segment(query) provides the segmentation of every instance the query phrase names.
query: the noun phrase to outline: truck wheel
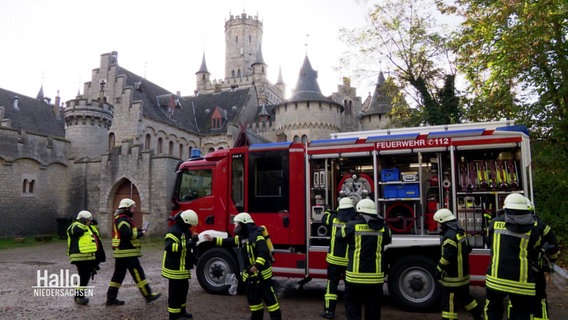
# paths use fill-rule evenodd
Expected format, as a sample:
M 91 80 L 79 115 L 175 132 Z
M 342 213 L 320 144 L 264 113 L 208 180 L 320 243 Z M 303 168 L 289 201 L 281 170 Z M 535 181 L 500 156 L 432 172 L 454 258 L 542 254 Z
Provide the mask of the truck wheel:
M 441 287 L 434 277 L 436 265 L 433 260 L 423 256 L 417 255 L 410 255 L 402 258 L 391 266 L 388 276 L 388 287 L 389 293 L 396 301 L 399 305 L 405 309 L 420 310 L 429 309 L 438 304 L 441 293 Z
M 196 268 L 196 273 L 198 281 L 202 288 L 207 292 L 213 294 L 227 294 L 229 286 L 225 284 L 226 282 L 227 275 L 233 273 L 237 275 L 237 280 L 239 277 L 239 273 L 237 270 L 237 263 L 235 257 L 230 252 L 225 249 L 219 248 L 213 248 L 202 254 L 199 258 Z

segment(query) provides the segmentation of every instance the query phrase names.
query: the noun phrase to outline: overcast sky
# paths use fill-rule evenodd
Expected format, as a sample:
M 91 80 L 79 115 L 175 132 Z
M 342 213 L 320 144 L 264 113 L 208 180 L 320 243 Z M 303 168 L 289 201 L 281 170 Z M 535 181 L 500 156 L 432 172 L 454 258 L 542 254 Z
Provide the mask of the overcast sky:
M 333 71 L 345 47 L 338 39 L 338 28 L 343 27 L 353 28 L 365 24 L 366 0 L 212 0 L 206 1 L 172 0 L 153 1 L 143 0 L 0 0 L 0 38 L 4 44 L 0 48 L 0 87 L 28 96 L 35 97 L 43 83 L 44 95 L 53 99 L 59 89 L 63 102 L 74 98 L 78 91 L 83 92 L 83 83 L 91 79 L 91 71 L 99 66 L 101 54 L 117 50 L 119 65 L 172 92 L 180 91 L 184 95 L 192 95 L 195 88 L 195 73 L 199 68 L 204 51 L 211 79 L 222 79 L 224 75 L 225 40 L 224 25 L 230 14 L 239 15 L 244 12 L 263 20 L 263 57 L 268 66 L 268 77 L 274 84 L 281 66 L 284 80 L 290 90 L 295 87 L 298 73 L 306 51 L 314 68 L 320 73 L 318 79 L 323 95 L 329 95 L 335 91 L 343 76 Z M 362 85 L 352 81 L 358 89 L 357 94 L 364 98 L 372 88 L 366 83 Z

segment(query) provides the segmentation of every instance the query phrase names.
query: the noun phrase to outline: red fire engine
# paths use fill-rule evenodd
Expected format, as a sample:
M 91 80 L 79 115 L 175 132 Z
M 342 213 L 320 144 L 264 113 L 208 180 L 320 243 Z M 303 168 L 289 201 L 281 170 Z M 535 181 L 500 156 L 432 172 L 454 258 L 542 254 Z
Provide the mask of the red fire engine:
M 198 213 L 200 221 L 197 231 L 213 230 L 226 237 L 232 229 L 232 219 L 239 212 L 249 212 L 257 224 L 266 226 L 275 249 L 274 276 L 298 278 L 301 286 L 313 278 L 325 278 L 327 265 L 325 259 L 329 244 L 329 232 L 321 222 L 324 210 L 336 208 L 341 197 L 351 197 L 355 202 L 367 197 L 376 201 L 379 212 L 393 231 L 393 242 L 386 248 L 385 257 L 389 267 L 387 281 L 389 294 L 404 307 L 420 309 L 431 307 L 439 299 L 440 288 L 433 275 L 440 253 L 440 238 L 432 214 L 439 208 L 450 208 L 456 215 L 475 249 L 470 256 L 472 284 L 483 285 L 489 255 L 484 235 L 488 221 L 499 212 L 506 196 L 515 191 L 532 199 L 531 164 L 529 139 L 526 128 L 511 121 L 490 122 L 344 133 L 333 134 L 331 139 L 312 141 L 306 144 L 287 142 L 260 144 L 215 151 L 185 162 L 179 166 L 173 197 L 172 215 L 182 210 L 193 209 Z M 195 274 L 201 286 L 209 293 L 227 293 L 226 276 L 241 270 L 235 251 L 226 248 L 214 247 L 208 241 L 199 244 L 200 255 Z

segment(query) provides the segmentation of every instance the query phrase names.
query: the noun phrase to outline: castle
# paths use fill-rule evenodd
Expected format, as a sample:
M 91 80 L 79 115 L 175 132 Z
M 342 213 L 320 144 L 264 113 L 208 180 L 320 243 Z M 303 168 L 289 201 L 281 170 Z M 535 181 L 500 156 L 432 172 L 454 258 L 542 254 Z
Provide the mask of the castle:
M 291 97 L 286 98 L 281 72 L 273 85 L 267 78 L 267 66 L 262 55 L 262 21 L 244 13 L 225 20 L 225 41 L 226 45 L 225 74 L 223 80 L 211 81 L 204 53 L 196 78 L 195 95 L 185 96 L 171 92 L 119 66 L 117 52 L 102 53 L 99 67 L 92 70 L 91 81 L 84 83 L 83 93 L 63 104 L 57 96 L 53 104 L 43 96 L 42 88 L 35 99 L 0 88 L 0 183 L 4 186 L 0 191 L 1 224 L 0 237 L 24 236 L 55 233 L 59 221 L 73 218 L 78 211 L 85 209 L 93 212 L 103 234 L 110 235 L 113 213 L 122 198 L 128 197 L 136 200 L 135 222 L 149 222 L 154 233 L 161 235 L 165 232 L 176 168 L 181 161 L 188 159 L 193 149 L 200 149 L 204 153 L 223 148 L 272 141 L 306 141 L 329 138 L 331 133 L 383 128 L 389 125 L 389 100 L 381 95 L 380 87 L 385 81 L 381 72 L 375 91 L 363 103 L 347 77 L 329 98 L 322 94 L 317 81 L 317 74 L 306 54 L 298 75 L 298 81 Z

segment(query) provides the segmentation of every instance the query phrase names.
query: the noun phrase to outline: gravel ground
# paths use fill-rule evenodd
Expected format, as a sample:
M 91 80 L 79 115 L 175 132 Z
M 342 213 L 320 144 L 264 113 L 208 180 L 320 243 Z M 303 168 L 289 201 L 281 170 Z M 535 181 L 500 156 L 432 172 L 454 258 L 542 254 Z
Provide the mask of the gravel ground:
M 167 319 L 167 280 L 160 276 L 160 269 L 162 254 L 161 242 L 156 241 L 143 244 L 143 255 L 141 262 L 153 290 L 162 293 L 162 297 L 151 303 L 146 303 L 128 274 L 119 293 L 119 299 L 127 301 L 124 306 L 105 307 L 106 291 L 114 266 L 108 242 L 105 247 L 109 257 L 107 262 L 102 264 L 99 273 L 89 285 L 94 286 L 94 294 L 88 306 L 79 306 L 69 297 L 54 297 L 34 296 L 33 286 L 37 285 L 37 272 L 47 270 L 49 274 L 58 273 L 62 270 L 68 270 L 71 274 L 76 273 L 76 267 L 70 264 L 66 255 L 66 240 L 55 239 L 43 244 L 15 249 L 0 250 L 0 278 L 2 282 L 0 289 L 0 319 L 94 319 L 103 318 L 131 320 L 140 319 Z M 320 280 L 314 280 L 299 290 L 294 279 L 275 278 L 282 311 L 283 319 L 320 319 L 325 283 Z M 246 298 L 241 294 L 234 296 L 223 296 L 206 294 L 201 288 L 195 278 L 191 280 L 188 298 L 188 310 L 194 314 L 194 319 L 246 319 L 249 314 Z M 568 319 L 568 284 L 564 278 L 557 278 L 556 285 L 550 282 L 548 289 L 550 304 L 550 319 L 557 320 Z M 418 313 L 407 312 L 396 308 L 387 296 L 383 305 L 383 319 L 406 320 L 411 318 L 430 320 L 440 319 L 440 312 Z M 484 288 L 472 287 L 471 292 L 481 303 L 484 298 Z M 337 313 L 337 319 L 344 319 L 343 303 L 340 298 Z M 463 309 L 460 313 L 461 319 L 470 319 Z

